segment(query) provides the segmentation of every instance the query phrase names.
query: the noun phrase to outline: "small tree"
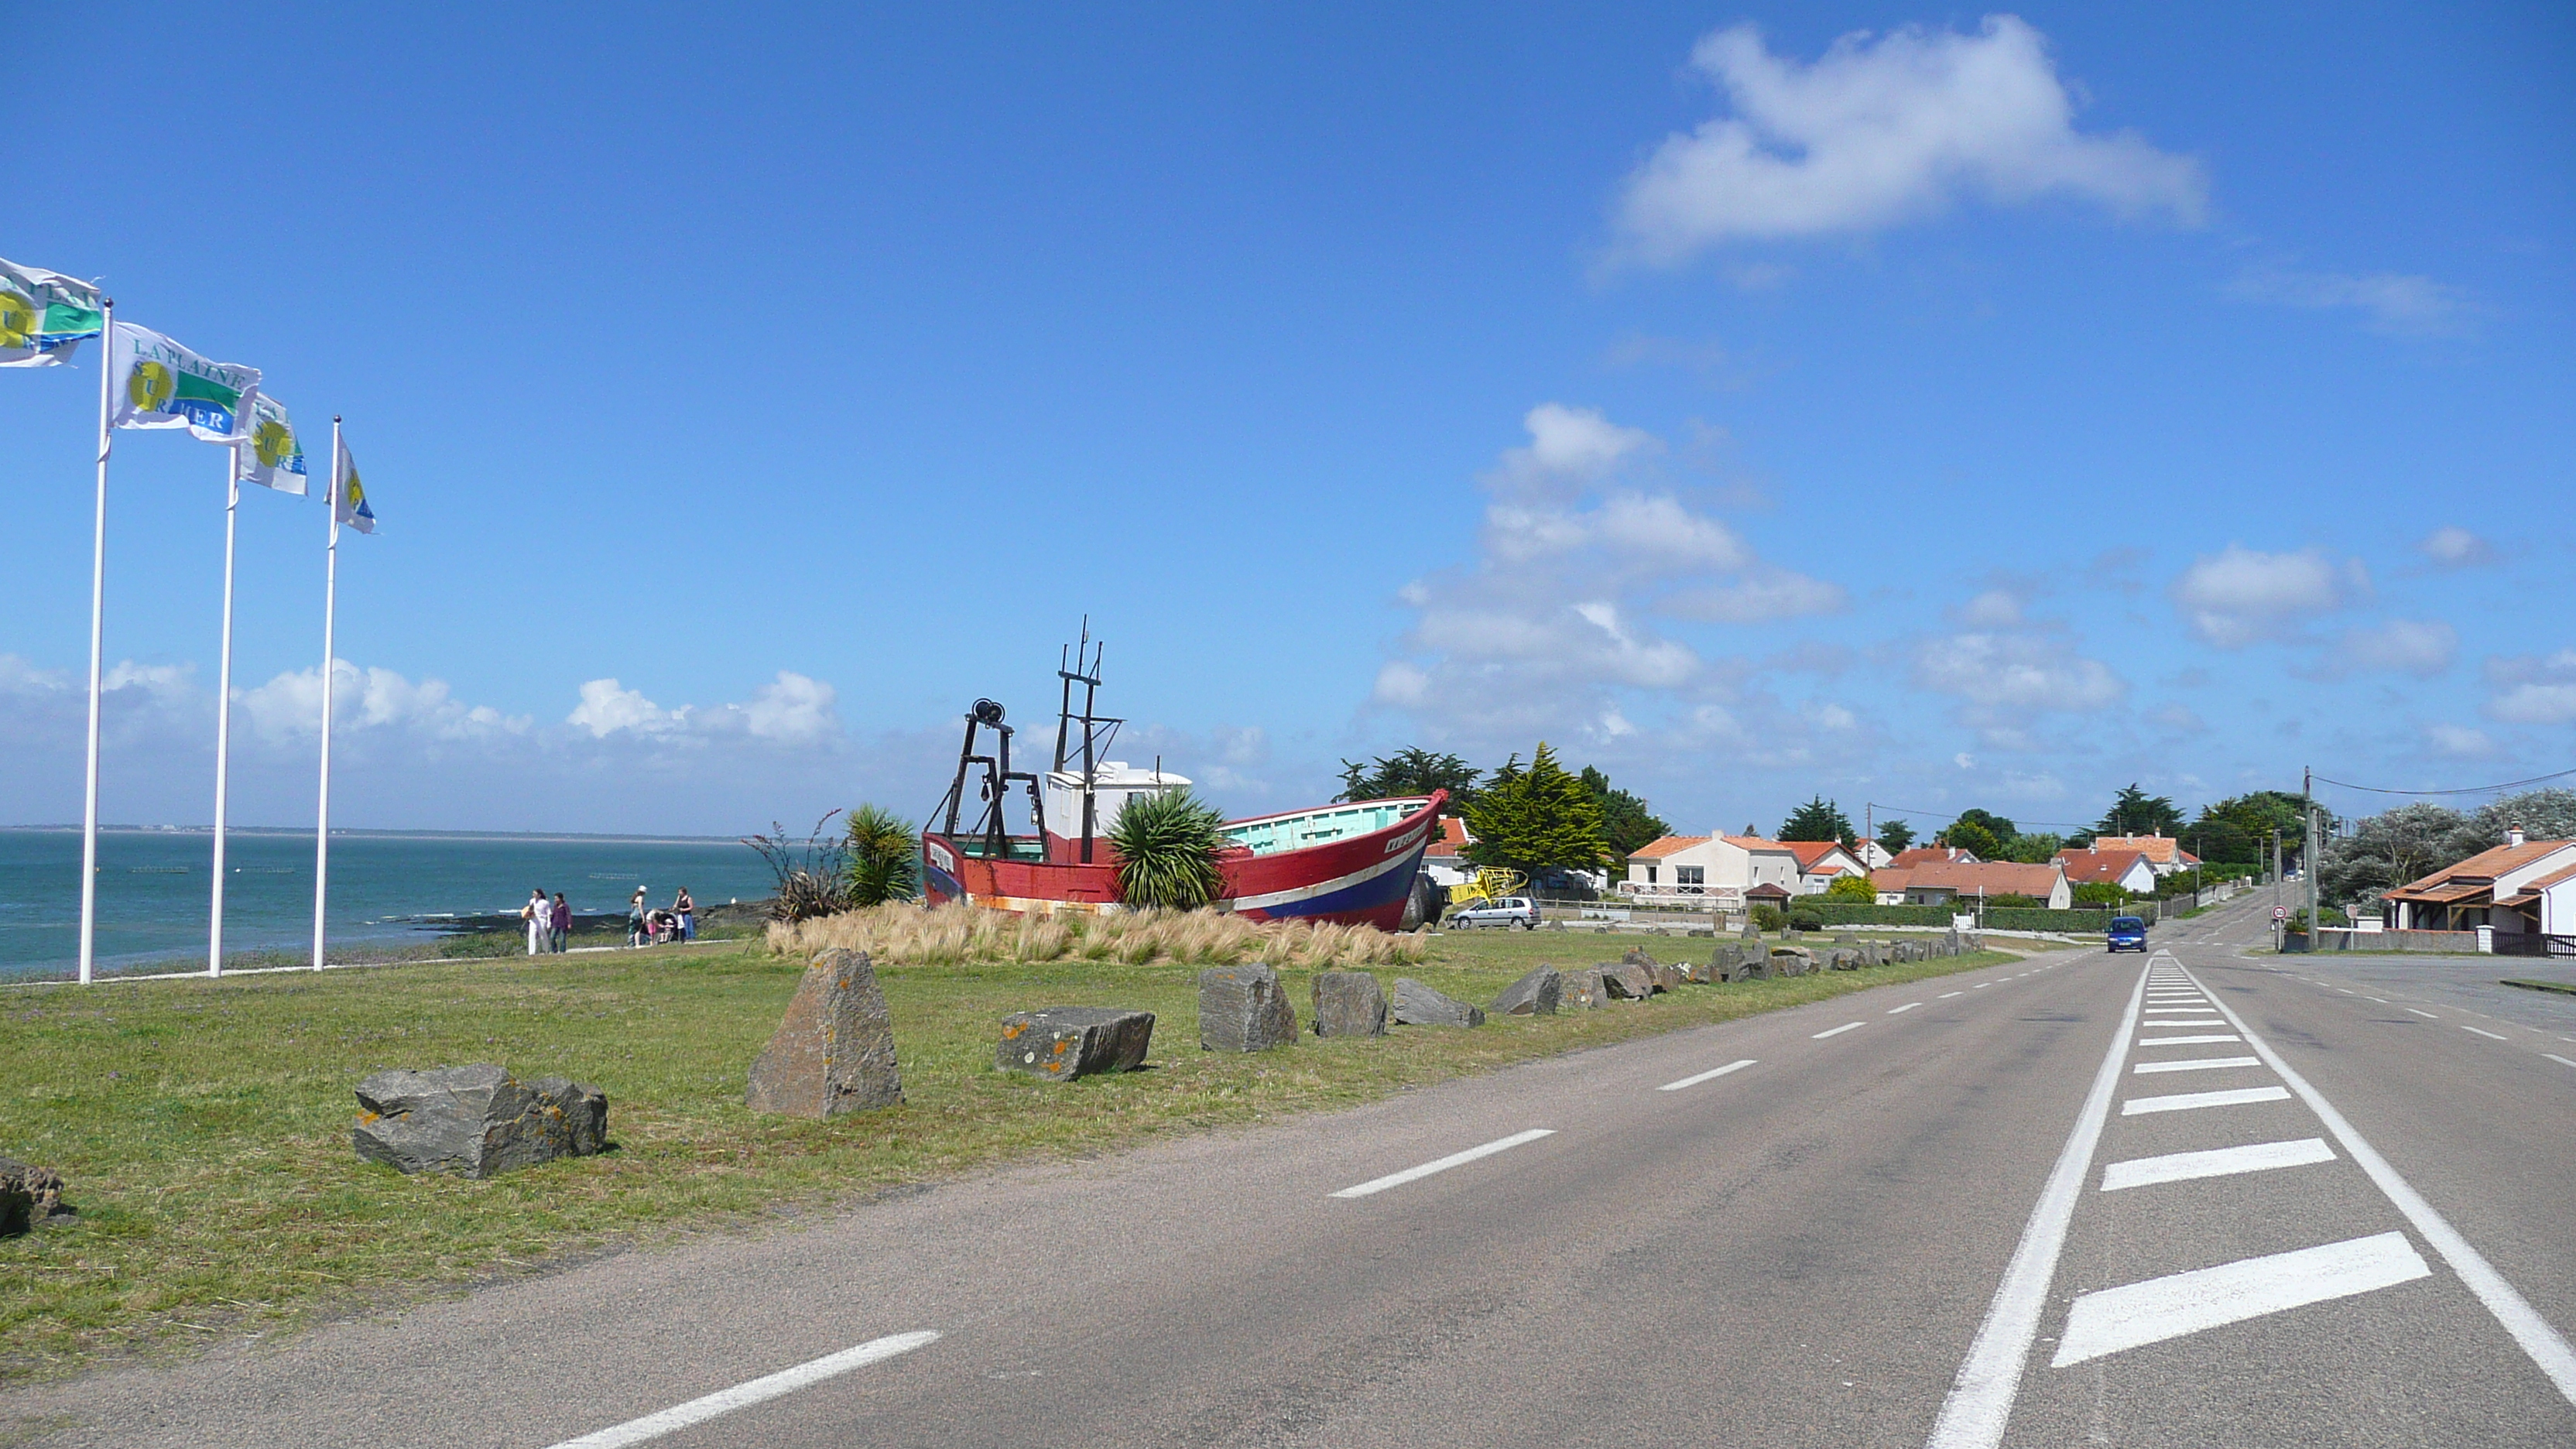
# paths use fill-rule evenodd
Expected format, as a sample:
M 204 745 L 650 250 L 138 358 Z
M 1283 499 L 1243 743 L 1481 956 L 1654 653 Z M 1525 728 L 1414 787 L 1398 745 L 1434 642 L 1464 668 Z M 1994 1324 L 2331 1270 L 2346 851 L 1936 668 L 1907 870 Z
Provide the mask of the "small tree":
M 1445 788 L 1451 797 L 1446 813 L 1460 816 L 1474 797 L 1481 773 L 1455 753 L 1437 754 L 1418 747 L 1408 747 L 1389 757 L 1380 757 L 1365 765 L 1343 760 L 1342 790 L 1335 800 L 1347 802 L 1428 794 Z
M 1777 838 L 1783 841 L 1813 842 L 1830 841 L 1849 847 L 1855 844 L 1855 835 L 1850 821 L 1834 802 L 1817 795 L 1794 811 L 1782 825 Z
M 2116 907 L 2128 904 L 2130 893 L 2116 882 L 2087 882 L 2072 886 L 2071 897 L 2074 904 Z
M 1964 818 L 1952 823 L 1938 838 L 1939 843 L 1955 849 L 1966 850 L 1982 860 L 1997 860 L 2002 858 L 2004 850 L 2003 842 L 1985 825 Z
M 1200 802 L 1190 790 L 1176 789 L 1129 800 L 1118 813 L 1106 836 L 1117 856 L 1122 899 L 1133 907 L 1197 910 L 1215 899 L 1223 884 L 1218 855 L 1233 842 L 1222 833 L 1223 813 Z
M 846 820 L 844 876 L 848 906 L 855 908 L 874 906 L 892 900 L 909 900 L 918 894 L 918 842 L 907 822 L 886 808 L 866 803 L 850 813 Z
M 743 838 L 741 842 L 755 851 L 774 875 L 774 892 L 767 909 L 772 918 L 790 924 L 848 909 L 846 863 L 841 839 L 825 833 L 830 820 L 843 812 L 832 810 L 818 820 L 806 838 L 787 837 L 782 823 L 773 821 L 773 833 Z
M 2182 813 L 2170 797 L 2147 796 L 2138 782 L 2119 790 L 2113 804 L 2096 827 L 2097 834 L 2132 836 L 2171 836 L 2183 823 Z
M 1842 874 L 1833 880 L 1824 894 L 1827 900 L 1875 903 L 1876 891 L 1870 880 L 1865 876 Z
M 1892 855 L 1902 852 L 1911 846 L 1915 838 L 1914 830 L 1908 822 L 1902 819 L 1895 819 L 1878 824 L 1877 843 Z
M 1466 814 L 1467 829 L 1477 838 L 1466 853 L 1477 864 L 1514 868 L 1532 875 L 1551 869 L 1599 869 L 1605 862 L 1609 848 L 1600 803 L 1578 777 L 1563 771 L 1548 743 L 1541 741 L 1528 768 L 1522 769 L 1515 754 L 1488 782 Z

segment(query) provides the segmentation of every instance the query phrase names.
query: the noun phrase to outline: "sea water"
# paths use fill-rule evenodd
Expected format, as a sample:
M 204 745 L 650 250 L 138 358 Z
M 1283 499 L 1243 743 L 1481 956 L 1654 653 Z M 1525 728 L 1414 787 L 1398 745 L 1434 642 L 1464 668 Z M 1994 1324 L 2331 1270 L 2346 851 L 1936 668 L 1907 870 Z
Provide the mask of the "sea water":
M 771 895 L 772 876 L 751 848 L 730 840 L 335 833 L 331 840 L 327 929 L 334 944 L 426 938 L 464 916 L 516 915 L 533 888 L 563 894 L 578 914 L 623 913 L 630 894 L 641 885 L 653 906 L 666 907 L 681 886 L 703 907 Z M 102 829 L 99 838 L 95 959 L 103 966 L 167 961 L 180 970 L 205 962 L 210 911 L 212 832 Z M 68 976 L 77 963 L 82 839 L 77 829 L 0 829 L 0 978 Z M 313 832 L 234 831 L 227 834 L 225 953 L 274 949 L 310 952 L 315 864 Z

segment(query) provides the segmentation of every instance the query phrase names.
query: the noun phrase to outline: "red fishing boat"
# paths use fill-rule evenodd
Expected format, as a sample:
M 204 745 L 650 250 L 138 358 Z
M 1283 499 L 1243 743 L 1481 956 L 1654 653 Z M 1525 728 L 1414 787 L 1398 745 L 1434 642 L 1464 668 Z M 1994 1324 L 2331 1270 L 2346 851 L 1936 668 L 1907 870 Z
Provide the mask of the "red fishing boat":
M 1043 773 L 1012 768 L 1013 732 L 1000 703 L 979 699 L 968 714 L 956 777 L 922 836 L 926 894 L 934 903 L 953 901 L 1024 912 L 1123 910 L 1116 855 L 1104 837 L 1122 809 L 1136 798 L 1189 787 L 1186 777 L 1104 758 L 1122 721 L 1094 714 L 1100 679 L 1099 648 L 1086 633 L 1071 661 L 1059 660 L 1063 692 L 1052 767 Z M 1220 828 L 1233 844 L 1218 857 L 1223 883 L 1216 908 L 1258 920 L 1300 919 L 1403 928 L 1419 899 L 1419 866 L 1447 793 L 1326 805 L 1231 821 Z M 1029 829 L 1015 833 L 1006 818 L 1012 808 L 1024 813 Z M 1081 713 L 1073 711 L 1075 685 L 1085 690 Z

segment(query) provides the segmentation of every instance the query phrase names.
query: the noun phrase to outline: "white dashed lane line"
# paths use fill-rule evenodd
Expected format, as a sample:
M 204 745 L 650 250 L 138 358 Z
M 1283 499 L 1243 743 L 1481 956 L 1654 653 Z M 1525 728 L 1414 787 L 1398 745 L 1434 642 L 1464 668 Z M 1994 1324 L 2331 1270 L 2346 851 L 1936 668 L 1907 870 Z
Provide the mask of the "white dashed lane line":
M 2290 1095 L 2286 1088 L 2278 1086 L 2259 1087 L 2129 1099 L 2123 1103 L 2121 1113 L 2125 1116 L 2288 1100 Z
M 2509 1039 L 2502 1034 L 2489 1031 L 2477 1027 L 2461 1024 L 2461 1029 L 2494 1040 L 2503 1041 Z
M 1856 1021 L 1813 1034 L 1811 1039 L 1821 1040 L 1835 1036 L 1860 1027 L 1865 1023 Z
M 940 1339 L 938 1331 L 921 1331 L 885 1337 L 714 1393 L 635 1420 L 557 1444 L 552 1449 L 621 1449 L 655 1439 L 741 1408 L 776 1398 L 860 1367 L 900 1355 Z
M 2250 1056 L 2146 1062 L 2135 1064 L 2132 1072 L 2139 1075 L 2188 1071 L 2234 1068 L 2259 1065 L 2259 1058 Z
M 1899 1014 L 1914 1009 L 1924 1003 L 1917 1001 L 1906 1003 L 1890 1009 L 1886 1014 Z
M 1956 990 L 1948 992 L 1942 993 L 1934 999 L 1947 999 L 1965 994 L 1964 990 Z
M 2415 1014 L 2431 1019 L 2440 1019 L 2436 1013 L 2409 1006 L 2404 1009 Z
M 2156 1184 L 2285 1168 L 2334 1161 L 2335 1153 L 2319 1138 L 2304 1139 L 2168 1154 L 2110 1164 L 2105 1167 L 2102 1190 L 2108 1192 Z
M 1668 1092 L 1681 1090 L 1734 1072 L 1756 1064 L 1756 1059 L 1744 1059 L 1661 1086 L 1656 1090 Z
M 2429 1268 L 2400 1231 L 2235 1262 L 2086 1294 L 2076 1299 L 2052 1366 L 2063 1367 L 2129 1349 L 2293 1308 L 2374 1291 L 2431 1275 Z
M 2550 1053 L 2541 1053 L 2548 1059 L 2576 1069 L 2576 1061 Z
M 1357 1198 L 1371 1195 L 1399 1186 L 1553 1135 L 1555 1129 L 1529 1129 L 1443 1158 L 1334 1192 L 1331 1196 L 1337 1198 Z

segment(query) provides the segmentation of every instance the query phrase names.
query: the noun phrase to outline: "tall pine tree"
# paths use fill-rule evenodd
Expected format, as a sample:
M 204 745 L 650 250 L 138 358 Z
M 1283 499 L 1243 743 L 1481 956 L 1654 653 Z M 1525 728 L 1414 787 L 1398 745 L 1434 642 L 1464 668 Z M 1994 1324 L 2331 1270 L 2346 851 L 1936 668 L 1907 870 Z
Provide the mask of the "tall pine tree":
M 1515 754 L 1484 786 L 1466 816 L 1468 830 L 1477 838 L 1466 853 L 1477 864 L 1510 867 L 1532 875 L 1551 869 L 1599 869 L 1609 853 L 1601 803 L 1580 777 L 1562 770 L 1551 747 L 1542 740 L 1525 770 Z

